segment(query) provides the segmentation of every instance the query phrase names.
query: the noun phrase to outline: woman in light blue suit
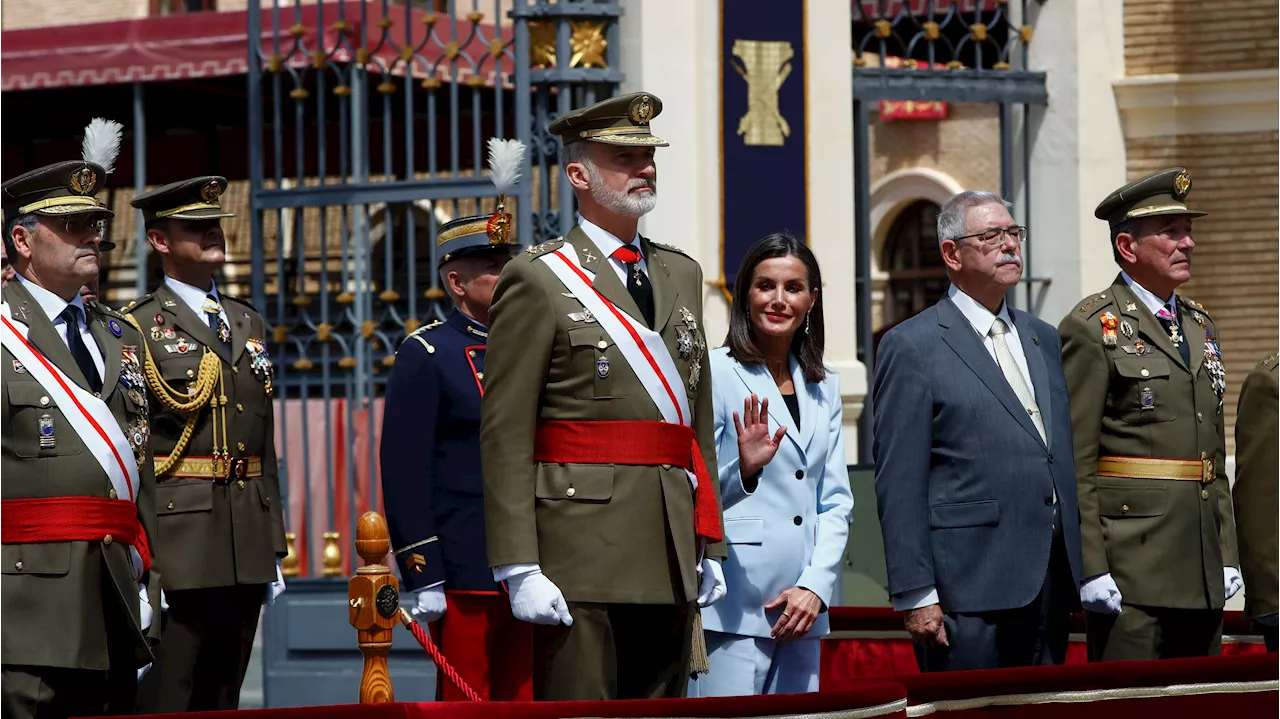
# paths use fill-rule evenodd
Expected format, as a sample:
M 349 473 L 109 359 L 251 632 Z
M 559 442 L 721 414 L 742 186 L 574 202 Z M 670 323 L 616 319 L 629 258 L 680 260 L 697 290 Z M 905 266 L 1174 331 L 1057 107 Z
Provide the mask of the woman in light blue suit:
M 824 337 L 819 267 L 811 250 L 790 234 L 772 234 L 760 240 L 746 254 L 736 280 L 727 344 L 711 353 L 718 465 L 728 557 L 723 566 L 728 593 L 721 602 L 702 610 L 711 672 L 690 683 L 689 696 L 718 696 L 817 691 L 821 637 L 830 631 L 826 610 L 836 590 L 853 505 L 842 441 L 842 407 L 837 376 L 823 364 Z

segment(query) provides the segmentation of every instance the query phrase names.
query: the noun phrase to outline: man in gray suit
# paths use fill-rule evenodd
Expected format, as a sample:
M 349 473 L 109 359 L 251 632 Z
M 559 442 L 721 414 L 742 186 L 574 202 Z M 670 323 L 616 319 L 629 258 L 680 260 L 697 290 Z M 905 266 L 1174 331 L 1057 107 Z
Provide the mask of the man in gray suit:
M 888 331 L 879 346 L 873 392 L 875 479 L 892 599 L 916 645 L 917 660 L 922 672 L 1063 663 L 1065 657 L 1069 614 L 1078 608 L 1081 556 L 1070 417 L 1057 332 L 1051 325 L 1005 304 L 1005 293 L 1019 282 L 1026 229 L 1016 225 L 1005 202 L 993 193 L 969 191 L 951 197 L 938 215 L 938 238 L 952 287 L 939 303 Z

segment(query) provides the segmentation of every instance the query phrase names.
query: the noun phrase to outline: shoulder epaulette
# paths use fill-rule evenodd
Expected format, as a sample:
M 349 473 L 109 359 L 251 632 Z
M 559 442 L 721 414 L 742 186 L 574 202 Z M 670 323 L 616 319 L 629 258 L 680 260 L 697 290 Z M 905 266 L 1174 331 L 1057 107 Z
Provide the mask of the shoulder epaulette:
M 129 302 L 126 306 L 122 308 L 121 312 L 126 313 L 130 312 L 136 307 L 152 299 L 154 294 L 148 293 Z
M 1093 311 L 1105 305 L 1111 297 L 1108 293 L 1102 292 L 1087 297 L 1077 304 L 1076 308 L 1076 312 L 1082 315 L 1089 315 Z
M 434 354 L 435 350 L 434 346 L 427 341 L 423 334 L 436 328 L 444 324 L 442 320 L 437 319 L 413 331 L 406 336 L 405 341 L 407 341 L 411 338 L 417 341 L 427 350 L 428 354 Z
M 655 247 L 661 249 L 688 257 L 688 258 L 693 259 L 691 255 L 685 250 L 675 246 L 649 240 L 650 244 Z
M 109 316 L 118 319 L 124 319 L 124 315 L 122 311 L 118 311 L 103 303 L 97 300 L 90 300 L 87 304 L 90 309 L 101 314 Z
M 1178 296 L 1184 304 L 1207 315 L 1208 315 L 1208 311 L 1199 303 L 1191 299 L 1181 295 Z
M 525 249 L 523 254 L 530 255 L 530 260 L 546 253 L 560 248 L 564 243 L 564 237 L 558 237 L 550 241 L 532 245 Z
M 1271 366 L 1277 364 L 1277 359 L 1280 358 L 1280 353 L 1274 353 L 1263 360 L 1260 364 L 1260 366 L 1266 368 Z

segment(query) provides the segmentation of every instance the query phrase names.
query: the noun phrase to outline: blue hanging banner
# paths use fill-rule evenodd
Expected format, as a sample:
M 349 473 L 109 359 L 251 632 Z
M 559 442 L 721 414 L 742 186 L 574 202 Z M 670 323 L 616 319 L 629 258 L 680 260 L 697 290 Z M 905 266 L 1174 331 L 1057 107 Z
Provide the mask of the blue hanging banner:
M 806 101 L 807 79 L 804 56 L 805 26 L 805 0 L 780 3 L 772 0 L 721 0 L 721 114 L 722 290 L 731 291 L 741 260 L 752 244 L 769 233 L 786 231 L 804 239 L 808 230 Z

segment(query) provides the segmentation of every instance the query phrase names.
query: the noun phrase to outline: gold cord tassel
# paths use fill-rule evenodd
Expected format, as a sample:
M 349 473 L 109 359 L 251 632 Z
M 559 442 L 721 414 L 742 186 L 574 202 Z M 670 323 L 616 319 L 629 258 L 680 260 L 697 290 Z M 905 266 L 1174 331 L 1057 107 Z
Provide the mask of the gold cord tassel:
M 690 662 L 689 668 L 690 678 L 696 680 L 699 674 L 705 674 L 709 672 L 709 660 L 700 609 L 695 603 L 694 610 L 693 631 Z

